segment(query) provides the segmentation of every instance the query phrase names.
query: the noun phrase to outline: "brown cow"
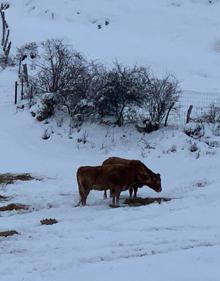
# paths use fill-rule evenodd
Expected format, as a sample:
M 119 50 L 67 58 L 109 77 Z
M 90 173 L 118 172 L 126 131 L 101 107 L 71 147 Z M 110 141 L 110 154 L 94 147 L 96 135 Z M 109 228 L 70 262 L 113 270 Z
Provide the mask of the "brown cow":
M 107 159 L 101 164 L 104 165 L 121 164 L 126 164 L 126 165 L 130 163 L 130 161 L 137 161 L 135 160 L 131 160 L 118 157 L 111 157 Z M 133 189 L 134 191 L 134 197 L 135 199 L 137 195 L 137 191 L 138 187 L 130 187 L 129 190 L 129 194 L 131 199 L 132 197 Z M 104 199 L 108 198 L 107 197 L 107 190 L 105 190 L 104 193 Z M 111 191 L 110 193 L 110 197 L 112 197 Z
M 77 171 L 77 179 L 80 197 L 80 200 L 77 206 L 81 204 L 86 206 L 87 197 L 91 189 L 98 190 L 106 190 L 110 189 L 112 193 L 112 205 L 119 204 L 119 199 L 121 191 L 129 189 L 129 187 L 137 187 L 141 186 L 146 185 L 158 192 L 162 191 L 161 184 L 160 174 L 155 174 L 144 166 L 143 163 L 137 161 L 126 164 L 117 164 L 98 166 L 93 167 L 89 166 L 80 167 Z
M 142 167 L 144 167 L 149 173 L 150 174 L 152 173 L 153 176 L 156 175 L 139 160 L 131 160 L 118 157 L 111 157 L 107 159 L 101 164 L 104 165 L 121 164 L 127 164 L 125 165 L 132 163 L 136 163 Z M 137 192 L 138 188 L 140 188 L 143 186 L 131 186 L 129 189 L 129 194 L 131 199 L 134 190 L 134 198 L 138 197 L 137 196 Z M 107 190 L 105 190 L 104 193 L 104 198 L 107 198 Z M 110 195 L 111 197 L 111 194 Z

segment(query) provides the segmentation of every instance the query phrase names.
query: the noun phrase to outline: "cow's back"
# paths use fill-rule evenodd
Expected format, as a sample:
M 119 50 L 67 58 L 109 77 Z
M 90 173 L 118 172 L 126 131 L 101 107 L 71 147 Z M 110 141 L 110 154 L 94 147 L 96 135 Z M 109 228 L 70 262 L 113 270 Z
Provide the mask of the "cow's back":
M 98 186 L 100 186 L 108 188 L 111 186 L 116 185 L 120 187 L 122 186 L 126 186 L 130 184 L 135 180 L 135 174 L 134 172 L 130 170 L 130 166 L 127 164 L 128 165 L 122 164 L 124 165 L 120 164 L 116 163 L 118 164 L 114 164 L 108 165 L 108 164 L 101 166 L 84 166 L 79 168 L 77 172 L 77 178 L 79 182 L 85 185 L 100 187 Z
M 103 165 L 107 165 L 118 164 L 122 164 L 126 165 L 131 164 L 129 163 L 133 160 L 124 159 L 119 157 L 111 157 L 107 159 L 101 164 Z

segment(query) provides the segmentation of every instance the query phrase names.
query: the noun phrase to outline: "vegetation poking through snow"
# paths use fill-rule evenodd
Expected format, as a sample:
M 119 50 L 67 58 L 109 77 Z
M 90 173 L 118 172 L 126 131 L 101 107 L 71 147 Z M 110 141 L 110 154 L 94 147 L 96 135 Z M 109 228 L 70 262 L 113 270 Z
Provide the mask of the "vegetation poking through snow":
M 13 230 L 10 230 L 6 231 L 1 231 L 0 233 L 0 237 L 5 237 L 12 236 L 20 233 L 16 232 L 18 231 Z
M 28 181 L 36 179 L 36 180 L 40 180 L 40 179 L 35 177 L 28 173 L 16 174 L 8 173 L 4 173 L 6 174 L 0 174 L 0 185 L 4 185 L 13 184 L 15 182 L 20 180 L 21 181 Z
M 44 219 L 43 219 L 39 222 L 43 225 L 50 225 L 58 223 L 59 222 L 55 219 L 51 218 L 48 219 L 48 218 Z
M 1 206 L 0 209 L 1 212 L 7 211 L 11 211 L 15 210 L 16 211 L 23 210 L 27 210 L 31 207 L 28 205 L 17 203 L 12 203 L 10 204 L 9 204 L 5 206 Z

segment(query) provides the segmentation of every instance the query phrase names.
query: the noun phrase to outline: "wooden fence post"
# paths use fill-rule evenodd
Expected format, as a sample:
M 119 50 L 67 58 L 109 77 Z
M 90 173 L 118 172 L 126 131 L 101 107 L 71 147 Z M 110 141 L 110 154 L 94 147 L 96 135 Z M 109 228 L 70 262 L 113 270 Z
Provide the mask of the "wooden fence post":
M 27 85 L 28 87 L 29 85 L 28 72 L 27 64 L 24 64 L 23 67 L 24 78 Z
M 19 82 L 15 81 L 15 104 L 17 104 L 17 95 L 18 83 Z
M 22 77 L 21 82 L 21 100 L 23 100 L 24 96 L 24 80 Z
M 187 111 L 186 124 L 190 122 L 190 118 L 193 107 L 193 105 L 190 105 Z
M 4 11 L 0 11 L 2 20 L 2 36 L 1 45 L 4 46 L 5 39 L 6 25 L 5 16 L 5 12 Z

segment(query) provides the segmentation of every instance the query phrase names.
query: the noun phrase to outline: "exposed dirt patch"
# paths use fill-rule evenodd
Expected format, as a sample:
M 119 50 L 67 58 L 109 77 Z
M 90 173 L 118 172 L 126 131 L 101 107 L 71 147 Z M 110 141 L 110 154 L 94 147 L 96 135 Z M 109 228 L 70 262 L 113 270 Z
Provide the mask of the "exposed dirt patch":
M 5 237 L 12 236 L 20 233 L 16 232 L 18 231 L 12 230 L 8 230 L 10 231 L 6 231 L 0 232 L 0 237 Z
M 35 177 L 28 173 L 16 174 L 8 173 L 4 173 L 6 174 L 0 174 L 0 185 L 4 185 L 13 184 L 15 182 L 19 180 L 22 181 L 40 180 L 42 180 L 42 179 Z
M 154 203 L 162 204 L 160 203 L 165 202 L 167 202 L 173 200 L 170 198 L 161 197 L 151 198 L 143 198 L 137 197 L 139 198 L 126 198 L 124 202 L 124 204 L 126 204 L 130 206 L 137 206 L 148 205 Z
M 50 225 L 58 223 L 59 222 L 55 219 L 49 218 L 50 219 L 45 218 L 47 219 L 43 219 L 40 221 L 42 225 Z
M 20 210 L 27 210 L 31 207 L 28 205 L 27 205 L 16 203 L 13 203 L 0 207 L 0 211 L 8 211 L 17 210 L 15 211 Z

